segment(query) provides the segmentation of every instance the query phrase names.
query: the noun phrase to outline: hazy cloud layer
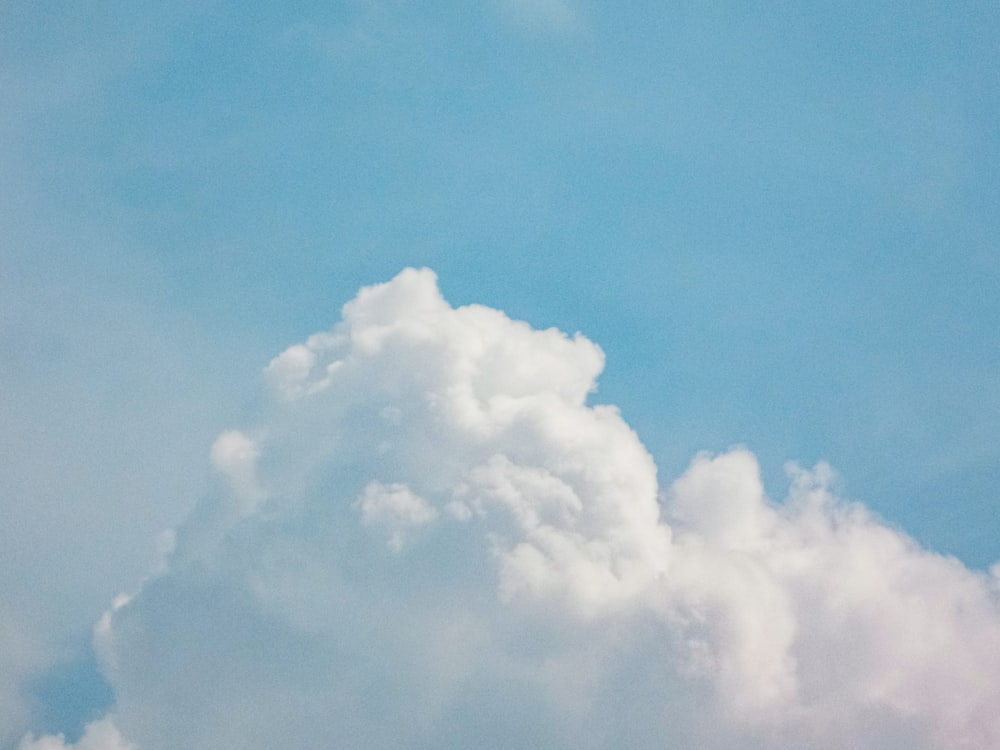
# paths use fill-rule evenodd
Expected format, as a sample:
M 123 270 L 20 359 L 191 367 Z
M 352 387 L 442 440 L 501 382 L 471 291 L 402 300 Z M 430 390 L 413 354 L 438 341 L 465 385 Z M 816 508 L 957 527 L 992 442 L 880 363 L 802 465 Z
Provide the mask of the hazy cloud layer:
M 117 698 L 115 716 L 92 725 L 76 748 L 163 750 L 215 748 L 670 747 L 707 748 L 983 748 L 1000 746 L 1000 587 L 998 579 L 931 553 L 832 492 L 829 467 L 789 467 L 790 491 L 782 504 L 766 498 L 754 456 L 746 450 L 697 456 L 680 479 L 659 488 L 654 461 L 614 407 L 587 405 L 604 362 L 601 349 L 581 335 L 538 330 L 481 305 L 453 309 L 440 297 L 433 272 L 408 269 L 389 283 L 365 288 L 344 309 L 342 323 L 280 353 L 264 372 L 272 396 L 256 426 L 222 433 L 210 453 L 221 484 L 178 528 L 167 565 L 135 594 L 120 598 L 96 627 L 96 642 Z M 24 739 L 22 750 L 65 748 L 60 738 Z
M 583 26 L 580 11 L 575 0 L 493 0 L 494 6 L 510 21 L 528 31 L 547 33 L 565 33 L 578 30 Z

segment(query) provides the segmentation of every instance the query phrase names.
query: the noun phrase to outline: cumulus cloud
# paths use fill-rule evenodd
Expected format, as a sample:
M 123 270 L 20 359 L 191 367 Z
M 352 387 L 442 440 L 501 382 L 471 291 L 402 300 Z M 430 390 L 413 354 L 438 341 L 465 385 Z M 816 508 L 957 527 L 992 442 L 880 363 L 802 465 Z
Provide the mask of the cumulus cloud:
M 135 750 L 135 746 L 125 741 L 110 718 L 105 718 L 88 725 L 79 741 L 75 743 L 66 743 L 63 735 L 47 736 L 36 739 L 30 736 L 24 738 L 18 746 L 18 750 Z
M 354 505 L 361 511 L 362 524 L 385 527 L 389 533 L 388 546 L 394 551 L 399 552 L 402 547 L 407 530 L 432 522 L 437 517 L 438 511 L 417 495 L 413 494 L 406 485 L 401 484 L 383 485 L 376 480 L 368 484 Z
M 225 480 L 176 531 L 167 563 L 132 596 L 119 598 L 95 630 L 98 649 L 116 694 L 115 725 L 141 750 L 298 747 L 437 748 L 480 746 L 687 748 L 983 748 L 1000 746 L 1000 589 L 997 575 L 970 571 L 955 560 L 933 554 L 833 492 L 830 467 L 789 467 L 789 496 L 779 504 L 766 496 L 755 457 L 745 449 L 696 457 L 684 475 L 661 488 L 653 459 L 613 406 L 588 404 L 603 364 L 602 350 L 583 336 L 536 329 L 483 306 L 452 307 L 441 297 L 432 271 L 408 269 L 386 284 L 365 288 L 344 307 L 342 322 L 275 357 L 264 373 L 271 397 L 253 430 L 224 432 L 212 449 L 212 461 Z M 49 738 L 24 742 L 22 750 L 65 746 Z
M 27 677 L 37 670 L 39 663 L 45 664 L 44 651 L 36 635 L 24 620 L 9 610 L 14 608 L 0 602 L 0 747 L 10 746 L 16 741 L 30 714 L 30 710 L 22 687 Z
M 700 456 L 669 491 L 666 506 L 676 532 L 671 588 L 683 631 L 694 633 L 692 656 L 702 656 L 701 668 L 710 675 L 728 711 L 744 723 L 766 723 L 806 735 L 811 745 L 842 747 L 877 746 L 891 736 L 902 746 L 992 748 L 1000 738 L 1000 726 L 992 710 L 1000 697 L 1000 611 L 994 579 L 965 569 L 958 561 L 921 550 L 912 540 L 874 519 L 862 506 L 838 500 L 830 491 L 831 470 L 822 464 L 810 472 L 790 465 L 791 491 L 785 503 L 777 507 L 764 498 L 755 461 L 745 450 L 718 457 Z

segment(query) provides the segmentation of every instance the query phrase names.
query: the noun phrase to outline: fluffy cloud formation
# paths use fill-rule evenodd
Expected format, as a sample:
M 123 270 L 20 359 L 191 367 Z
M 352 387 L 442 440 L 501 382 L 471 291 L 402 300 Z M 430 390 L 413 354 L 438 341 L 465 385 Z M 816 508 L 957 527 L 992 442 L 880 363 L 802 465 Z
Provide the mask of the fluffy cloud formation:
M 124 740 L 111 719 L 106 718 L 87 725 L 83 735 L 77 743 L 66 743 L 63 735 L 42 737 L 37 740 L 29 736 L 24 739 L 18 746 L 18 750 L 135 750 L 134 746 Z
M 115 725 L 141 750 L 241 748 L 465 748 L 470 746 L 608 748 L 983 748 L 1000 746 L 1000 588 L 997 576 L 967 570 L 957 561 L 930 553 L 831 491 L 830 468 L 789 468 L 790 492 L 782 504 L 766 498 L 754 456 L 745 450 L 696 457 L 685 474 L 661 491 L 652 458 L 614 407 L 587 404 L 604 361 L 600 349 L 582 336 L 535 330 L 485 306 L 451 307 L 440 295 L 432 271 L 408 269 L 388 283 L 366 288 L 344 307 L 343 322 L 276 356 L 264 372 L 273 397 L 253 430 L 224 432 L 211 452 L 222 483 L 176 531 L 169 561 L 136 595 L 119 599 L 97 627 L 96 642 L 116 694 Z M 124 746 L 109 722 L 105 742 L 85 736 L 77 747 L 97 750 Z M 63 747 L 54 737 L 23 742 L 22 750 Z

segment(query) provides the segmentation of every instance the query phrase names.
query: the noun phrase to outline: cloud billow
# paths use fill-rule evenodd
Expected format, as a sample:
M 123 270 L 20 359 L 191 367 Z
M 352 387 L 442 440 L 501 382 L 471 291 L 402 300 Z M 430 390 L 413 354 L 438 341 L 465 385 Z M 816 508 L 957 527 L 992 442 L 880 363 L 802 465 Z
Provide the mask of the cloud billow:
M 684 475 L 660 489 L 654 460 L 613 406 L 587 404 L 603 365 L 603 352 L 583 336 L 535 330 L 485 306 L 452 307 L 441 297 L 432 271 L 408 269 L 386 284 L 363 288 L 345 307 L 342 322 L 277 356 L 264 371 L 271 397 L 256 426 L 222 433 L 211 452 L 221 482 L 176 531 L 170 559 L 136 594 L 120 598 L 97 626 L 96 643 L 117 700 L 113 715 L 91 726 L 77 750 L 243 748 L 687 747 L 694 748 L 983 748 L 1000 746 L 1000 568 L 986 575 L 928 551 L 831 491 L 831 469 L 789 467 L 790 491 L 782 504 L 766 498 L 754 456 L 745 450 L 696 457 Z M 27 738 L 20 750 L 63 748 L 61 738 Z

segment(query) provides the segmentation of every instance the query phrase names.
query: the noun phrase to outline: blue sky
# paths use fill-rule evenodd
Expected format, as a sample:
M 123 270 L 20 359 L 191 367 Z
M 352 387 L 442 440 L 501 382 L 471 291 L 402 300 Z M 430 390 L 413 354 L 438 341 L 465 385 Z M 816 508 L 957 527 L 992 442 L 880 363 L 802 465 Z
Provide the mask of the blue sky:
M 157 561 L 160 533 L 178 523 L 212 484 L 209 450 L 216 435 L 258 413 L 261 369 L 284 348 L 332 325 L 360 286 L 392 279 L 404 267 L 431 267 L 451 304 L 481 303 L 538 327 L 583 332 L 608 358 L 593 403 L 615 403 L 655 460 L 664 486 L 681 474 L 698 451 L 745 446 L 756 454 L 768 493 L 780 501 L 787 491 L 784 462 L 832 464 L 840 494 L 863 503 L 924 546 L 983 571 L 1000 557 L 1000 81 L 995 59 L 1000 13 L 995 3 L 841 3 L 828 7 L 773 3 L 632 3 L 626 8 L 584 0 L 487 0 L 483 2 L 87 3 L 11 1 L 0 12 L 0 374 L 0 501 L 4 509 L 1 622 L 8 623 L 11 680 L 0 692 L 14 744 L 25 731 L 79 733 L 86 709 L 65 708 L 38 686 L 57 682 L 53 665 L 89 665 L 89 630 L 117 593 L 134 590 Z

